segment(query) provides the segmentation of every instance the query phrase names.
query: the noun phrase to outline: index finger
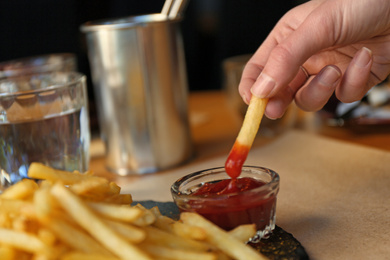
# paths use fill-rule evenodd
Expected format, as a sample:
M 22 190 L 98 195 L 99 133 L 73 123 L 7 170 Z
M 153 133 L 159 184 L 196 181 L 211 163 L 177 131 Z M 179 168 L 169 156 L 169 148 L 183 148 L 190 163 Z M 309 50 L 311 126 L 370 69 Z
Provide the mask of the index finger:
M 288 85 L 296 76 L 299 68 L 314 51 L 313 46 L 316 48 L 322 48 L 323 42 L 318 43 L 317 39 L 313 38 L 313 31 L 318 29 L 313 27 L 310 20 L 306 22 L 306 19 L 311 13 L 322 1 L 310 1 L 291 10 L 279 21 L 266 39 L 248 62 L 243 72 L 241 81 L 239 87 L 239 91 L 245 102 L 249 103 L 250 97 L 253 94 L 259 97 L 272 97 L 275 93 Z M 269 95 L 274 87 L 278 90 Z M 295 92 L 298 86 L 296 83 L 294 87 Z M 325 34 L 323 34 L 317 32 L 320 36 Z

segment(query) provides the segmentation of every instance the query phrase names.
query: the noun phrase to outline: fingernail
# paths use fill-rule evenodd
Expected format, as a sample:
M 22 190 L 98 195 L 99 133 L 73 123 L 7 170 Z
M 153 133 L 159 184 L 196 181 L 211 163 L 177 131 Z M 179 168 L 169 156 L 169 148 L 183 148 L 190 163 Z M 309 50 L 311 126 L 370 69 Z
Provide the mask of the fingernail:
M 248 94 L 244 94 L 242 97 L 243 101 L 247 104 L 249 104 L 250 100 L 250 96 Z
M 257 79 L 255 83 L 251 89 L 252 94 L 260 98 L 266 98 L 271 93 L 274 88 L 276 84 L 275 80 L 271 77 L 263 73 L 261 73 Z
M 371 61 L 372 57 L 372 51 L 369 49 L 365 47 L 363 47 L 357 54 L 354 59 L 357 66 L 364 67 Z
M 322 85 L 327 86 L 333 86 L 334 83 L 341 77 L 341 73 L 335 68 L 332 66 L 327 66 L 321 71 L 319 77 L 319 81 Z

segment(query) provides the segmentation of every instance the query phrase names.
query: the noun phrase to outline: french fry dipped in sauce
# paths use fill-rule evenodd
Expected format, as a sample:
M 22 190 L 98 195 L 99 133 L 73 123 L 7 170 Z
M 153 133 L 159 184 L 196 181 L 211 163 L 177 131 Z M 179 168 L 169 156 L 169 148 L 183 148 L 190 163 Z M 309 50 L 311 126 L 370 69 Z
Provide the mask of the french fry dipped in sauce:
M 252 95 L 242 126 L 225 164 L 225 169 L 228 175 L 234 180 L 241 174 L 241 170 L 244 163 L 258 131 L 266 106 L 268 102 L 268 99 L 259 98 Z M 230 183 L 234 186 L 234 181 Z

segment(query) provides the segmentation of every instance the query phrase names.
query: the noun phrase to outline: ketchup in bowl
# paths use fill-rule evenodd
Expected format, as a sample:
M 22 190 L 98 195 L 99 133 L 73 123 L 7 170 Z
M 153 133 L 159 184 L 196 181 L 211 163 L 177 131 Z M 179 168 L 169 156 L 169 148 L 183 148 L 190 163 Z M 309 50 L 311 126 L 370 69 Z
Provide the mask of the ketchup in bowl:
M 171 192 L 174 200 L 181 212 L 185 211 L 196 212 L 208 219 L 225 230 L 230 230 L 242 224 L 256 224 L 258 230 L 256 239 L 267 237 L 275 227 L 275 218 L 276 200 L 279 187 L 279 177 L 277 173 L 267 168 L 248 166 L 244 166 L 239 177 L 232 179 L 228 177 L 224 167 L 210 169 L 190 174 L 180 179 L 173 184 L 171 188 Z

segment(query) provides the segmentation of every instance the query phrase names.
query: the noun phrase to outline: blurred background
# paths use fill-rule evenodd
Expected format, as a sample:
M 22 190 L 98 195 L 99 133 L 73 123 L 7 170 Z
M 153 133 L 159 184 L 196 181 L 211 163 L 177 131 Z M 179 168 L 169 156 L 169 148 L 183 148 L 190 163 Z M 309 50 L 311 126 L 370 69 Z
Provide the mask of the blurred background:
M 165 0 L 150 0 L 144 1 L 132 0 L 13 0 L 13 1 L 0 1 L 0 61 L 4 61 L 29 56 L 62 52 L 69 52 L 77 55 L 78 63 L 78 70 L 88 76 L 88 87 L 92 113 L 94 114 L 93 92 L 87 55 L 87 48 L 83 35 L 80 31 L 80 25 L 88 21 L 93 20 L 160 12 Z M 278 20 L 290 9 L 304 1 L 294 0 L 289 1 L 281 0 L 266 1 L 260 0 L 190 0 L 181 24 L 185 50 L 188 79 L 190 91 L 209 90 L 221 89 L 223 84 L 223 76 L 222 61 L 229 57 L 244 54 L 253 53 L 265 38 Z
M 79 28 L 82 23 L 92 20 L 160 12 L 165 0 L 150 0 L 144 1 L 132 0 L 14 0 L 12 1 L 0 1 L 0 62 L 21 57 L 59 52 L 71 52 L 77 54 L 79 70 L 88 75 L 89 71 L 85 41 Z M 191 90 L 221 89 L 221 61 L 228 57 L 241 54 L 253 53 L 264 39 L 275 24 L 284 13 L 300 2 L 298 0 L 294 1 L 276 0 L 271 1 L 253 0 L 191 0 L 188 5 L 182 25 L 182 30 L 187 62 L 189 85 Z

